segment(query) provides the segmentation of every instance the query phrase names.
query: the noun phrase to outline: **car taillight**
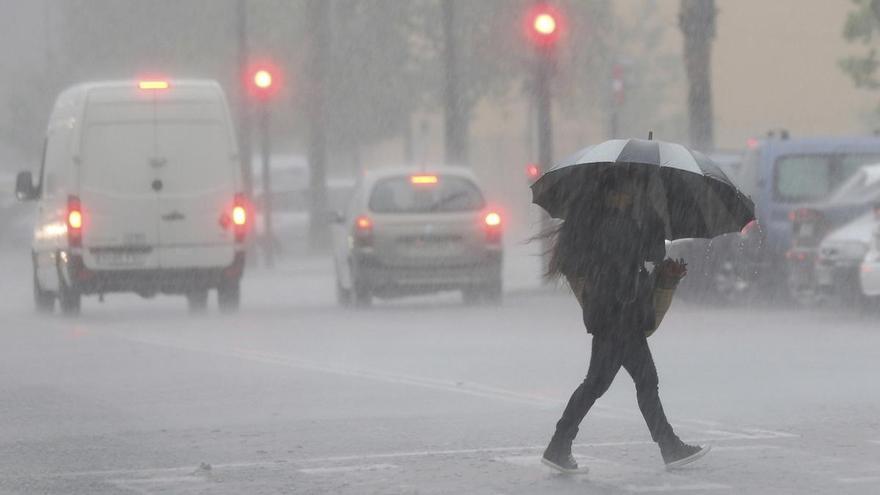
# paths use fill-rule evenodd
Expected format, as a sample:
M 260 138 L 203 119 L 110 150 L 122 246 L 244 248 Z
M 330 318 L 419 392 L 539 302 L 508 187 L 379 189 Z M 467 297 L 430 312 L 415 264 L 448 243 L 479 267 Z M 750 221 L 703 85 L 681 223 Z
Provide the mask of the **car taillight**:
M 233 205 L 231 217 L 234 229 L 235 238 L 236 242 L 243 242 L 245 237 L 248 225 L 248 211 L 244 195 L 242 194 L 236 194 Z
M 494 243 L 498 243 L 501 241 L 502 227 L 502 220 L 500 214 L 493 211 L 487 213 L 483 218 L 483 224 L 486 234 L 488 242 Z
M 808 222 L 821 220 L 823 216 L 821 212 L 813 209 L 807 208 L 797 208 L 799 209 L 792 210 L 789 214 L 789 219 L 793 222 Z
M 361 215 L 356 218 L 354 222 L 353 230 L 354 244 L 361 247 L 371 246 L 373 242 L 373 223 L 371 219 L 365 215 Z
M 67 226 L 68 242 L 71 247 L 80 247 L 82 244 L 82 231 L 84 223 L 84 219 L 80 199 L 76 196 L 68 196 L 67 213 Z

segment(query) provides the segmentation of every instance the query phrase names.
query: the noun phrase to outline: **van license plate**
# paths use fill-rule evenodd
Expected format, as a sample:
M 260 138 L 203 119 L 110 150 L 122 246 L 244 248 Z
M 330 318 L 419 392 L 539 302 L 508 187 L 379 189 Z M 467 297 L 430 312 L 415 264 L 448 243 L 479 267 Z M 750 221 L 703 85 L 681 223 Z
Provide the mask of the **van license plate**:
M 144 264 L 146 255 L 140 252 L 120 251 L 108 251 L 95 253 L 95 257 L 97 264 L 110 267 L 126 267 L 139 266 Z

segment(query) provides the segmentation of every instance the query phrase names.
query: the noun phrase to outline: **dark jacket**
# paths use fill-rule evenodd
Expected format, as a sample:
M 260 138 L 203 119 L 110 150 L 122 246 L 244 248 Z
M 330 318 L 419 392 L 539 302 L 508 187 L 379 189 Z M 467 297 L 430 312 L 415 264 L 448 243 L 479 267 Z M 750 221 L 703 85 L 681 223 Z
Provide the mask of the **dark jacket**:
M 655 215 L 646 216 L 641 226 L 627 214 L 605 212 L 601 215 L 594 215 L 577 229 L 568 229 L 567 235 L 574 236 L 561 244 L 573 252 L 563 253 L 561 271 L 570 279 L 584 279 L 581 297 L 584 323 L 589 332 L 599 336 L 611 331 L 642 331 L 653 324 L 654 317 L 652 291 L 653 283 L 645 267 L 647 261 L 658 263 L 665 258 L 665 239 L 662 221 Z

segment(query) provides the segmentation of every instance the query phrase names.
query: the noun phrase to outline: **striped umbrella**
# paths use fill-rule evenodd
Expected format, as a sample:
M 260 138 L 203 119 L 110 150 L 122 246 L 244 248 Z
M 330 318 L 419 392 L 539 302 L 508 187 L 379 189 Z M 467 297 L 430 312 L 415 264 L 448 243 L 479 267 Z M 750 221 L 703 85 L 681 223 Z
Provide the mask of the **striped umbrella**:
M 588 201 L 599 195 L 598 186 L 600 176 L 608 173 L 643 177 L 641 192 L 636 198 L 637 205 L 651 205 L 666 223 L 666 238 L 670 240 L 685 238 L 710 238 L 726 233 L 739 231 L 755 218 L 753 202 L 737 188 L 721 169 L 704 155 L 679 144 L 660 141 L 637 139 L 616 139 L 586 148 L 563 160 L 539 178 L 532 186 L 533 202 L 546 210 L 552 217 L 563 219 L 572 206 L 582 201 Z

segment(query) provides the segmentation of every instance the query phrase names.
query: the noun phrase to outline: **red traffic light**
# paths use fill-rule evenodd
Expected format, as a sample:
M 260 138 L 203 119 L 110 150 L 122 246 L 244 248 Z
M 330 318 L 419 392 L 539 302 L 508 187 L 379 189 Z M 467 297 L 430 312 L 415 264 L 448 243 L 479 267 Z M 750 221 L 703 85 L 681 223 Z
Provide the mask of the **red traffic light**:
M 251 95 L 256 98 L 261 99 L 268 99 L 274 96 L 278 92 L 281 85 L 281 75 L 279 70 L 273 64 L 262 62 L 250 66 L 245 76 L 247 86 Z
M 526 173 L 527 177 L 531 180 L 535 180 L 539 178 L 541 174 L 540 168 L 537 164 L 531 163 L 526 166 Z
M 258 88 L 264 90 L 269 89 L 271 86 L 273 81 L 272 74 L 268 70 L 262 69 L 254 73 L 253 80 L 254 85 Z
M 558 40 L 563 27 L 563 18 L 557 10 L 549 5 L 541 4 L 531 8 L 525 18 L 526 27 L 526 32 L 531 41 L 537 45 L 543 47 L 549 47 L 555 44 Z

